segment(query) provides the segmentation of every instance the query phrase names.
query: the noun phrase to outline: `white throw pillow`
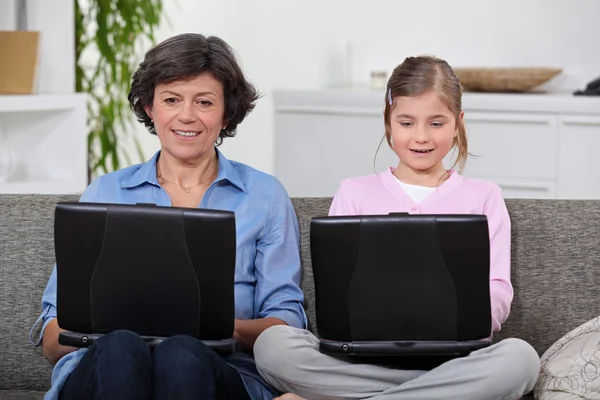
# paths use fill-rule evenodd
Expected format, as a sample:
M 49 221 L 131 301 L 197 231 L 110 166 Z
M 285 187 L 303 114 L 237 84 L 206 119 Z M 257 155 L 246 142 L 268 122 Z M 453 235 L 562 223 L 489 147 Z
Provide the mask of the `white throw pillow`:
M 541 371 L 534 392 L 535 398 L 539 400 L 595 399 L 600 399 L 600 317 L 596 317 L 574 329 L 556 342 L 541 356 Z

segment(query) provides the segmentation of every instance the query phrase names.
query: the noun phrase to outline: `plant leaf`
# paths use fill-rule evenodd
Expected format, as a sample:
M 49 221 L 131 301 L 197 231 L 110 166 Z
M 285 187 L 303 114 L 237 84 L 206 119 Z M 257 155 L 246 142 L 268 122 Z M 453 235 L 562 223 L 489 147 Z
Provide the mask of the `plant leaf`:
M 155 43 L 155 33 L 160 23 L 163 9 L 163 0 L 94 0 L 84 1 L 74 0 L 75 18 L 75 82 L 76 92 L 88 92 L 88 143 L 89 177 L 121 168 L 121 154 L 127 163 L 131 164 L 131 157 L 121 145 L 119 138 L 130 135 L 135 123 L 126 98 L 129 90 L 131 76 L 136 67 L 139 55 L 136 49 Z M 94 65 L 83 65 L 83 50 L 96 51 L 99 57 Z M 137 155 L 144 161 L 143 151 L 136 136 L 132 136 Z

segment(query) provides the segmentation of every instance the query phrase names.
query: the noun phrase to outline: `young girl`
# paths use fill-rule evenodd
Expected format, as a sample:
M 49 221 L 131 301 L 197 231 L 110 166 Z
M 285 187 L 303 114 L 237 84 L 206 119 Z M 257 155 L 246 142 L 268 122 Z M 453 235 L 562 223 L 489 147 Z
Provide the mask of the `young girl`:
M 395 69 L 388 82 L 384 108 L 385 138 L 400 160 L 398 166 L 379 174 L 353 178 L 343 181 L 331 205 L 330 215 L 387 214 L 391 212 L 408 212 L 414 214 L 485 214 L 488 219 L 491 251 L 490 282 L 492 314 L 492 334 L 498 331 L 509 314 L 513 293 L 510 277 L 510 219 L 499 187 L 495 183 L 463 177 L 452 168 L 457 165 L 461 171 L 467 156 L 467 142 L 463 119 L 460 84 L 452 69 L 445 61 L 431 57 L 410 57 Z M 319 340 L 309 331 L 286 326 L 276 326 L 264 331 L 255 343 L 254 351 L 259 373 L 283 394 L 282 399 L 411 399 L 516 399 L 532 390 L 539 373 L 539 357 L 530 345 L 520 339 L 507 339 L 462 358 L 448 360 L 430 370 L 423 368 L 401 368 L 397 366 L 366 364 L 350 359 L 332 357 L 319 352 Z M 459 153 L 451 170 L 444 169 L 443 160 L 454 148 Z

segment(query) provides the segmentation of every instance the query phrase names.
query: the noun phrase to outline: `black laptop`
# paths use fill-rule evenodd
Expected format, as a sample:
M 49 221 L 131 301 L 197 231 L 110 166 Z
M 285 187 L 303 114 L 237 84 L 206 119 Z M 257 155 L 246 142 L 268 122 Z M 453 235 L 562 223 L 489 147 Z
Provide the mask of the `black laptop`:
M 422 355 L 461 356 L 491 344 L 491 310 L 489 285 L 490 263 L 489 234 L 487 219 L 484 215 L 413 215 L 396 213 L 391 215 L 335 216 L 312 218 L 310 233 L 311 253 L 316 295 L 316 317 L 321 352 L 334 355 L 373 356 L 417 356 Z
M 234 351 L 236 340 L 232 339 L 234 323 L 234 276 L 236 257 L 236 231 L 234 213 L 229 211 L 168 207 L 145 204 L 134 205 L 62 202 L 57 204 L 55 211 L 55 248 L 57 268 L 57 316 L 60 327 L 70 332 L 60 333 L 59 344 L 79 347 L 88 347 L 100 336 L 115 330 L 126 329 L 138 333 L 153 347 L 167 337 L 175 335 L 187 335 L 198 338 L 217 351 L 227 352 Z

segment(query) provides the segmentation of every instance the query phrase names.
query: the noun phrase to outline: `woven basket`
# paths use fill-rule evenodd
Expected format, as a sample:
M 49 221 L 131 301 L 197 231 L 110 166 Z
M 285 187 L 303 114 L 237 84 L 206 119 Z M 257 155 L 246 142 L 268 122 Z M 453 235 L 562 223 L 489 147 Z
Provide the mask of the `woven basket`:
M 464 91 L 479 92 L 511 92 L 518 93 L 527 92 L 548 81 L 563 71 L 558 68 L 454 68 L 454 71 L 458 77 Z

